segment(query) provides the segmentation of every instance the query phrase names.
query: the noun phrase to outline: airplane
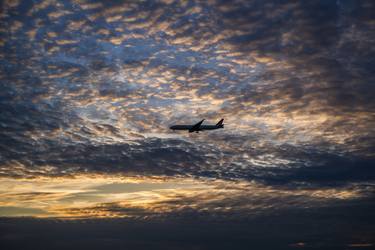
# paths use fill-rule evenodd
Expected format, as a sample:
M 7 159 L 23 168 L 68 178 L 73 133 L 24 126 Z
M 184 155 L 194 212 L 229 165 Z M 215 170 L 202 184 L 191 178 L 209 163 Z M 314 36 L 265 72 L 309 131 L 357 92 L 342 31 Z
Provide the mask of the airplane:
M 222 119 L 215 125 L 202 125 L 202 124 L 205 119 L 202 120 L 194 125 L 174 125 L 170 127 L 170 129 L 175 130 L 188 130 L 190 134 L 191 133 L 194 132 L 199 133 L 199 131 L 208 130 L 213 130 L 221 128 L 224 128 L 224 124 L 223 123 L 224 119 Z

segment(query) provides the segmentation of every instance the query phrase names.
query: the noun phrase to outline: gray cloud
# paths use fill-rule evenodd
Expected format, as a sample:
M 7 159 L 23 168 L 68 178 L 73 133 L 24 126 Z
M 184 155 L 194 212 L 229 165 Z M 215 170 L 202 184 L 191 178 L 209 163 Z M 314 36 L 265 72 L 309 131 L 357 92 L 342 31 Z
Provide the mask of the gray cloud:
M 6 0 L 0 3 L 0 175 L 3 186 L 0 216 L 68 216 L 76 220 L 17 218 L 0 218 L 0 245 L 8 249 L 40 248 L 71 249 L 77 247 L 91 249 L 116 248 L 149 249 L 248 249 L 250 245 L 257 249 L 331 248 L 336 249 L 372 248 L 374 244 L 375 118 L 374 85 L 375 67 L 374 2 L 369 0 L 265 1 L 256 0 L 214 1 L 137 1 L 55 0 L 19 1 Z M 206 117 L 206 123 L 213 123 L 224 117 L 225 130 L 197 134 L 177 133 L 168 130 L 170 124 L 195 122 Z M 125 176 L 147 179 L 138 183 L 126 183 Z M 102 176 L 120 176 L 120 179 L 106 179 Z M 178 187 L 168 180 L 177 177 Z M 160 182 L 150 181 L 149 177 L 166 180 Z
M 34 3 L 3 3 L 0 22 L 11 29 L 1 31 L 1 75 L 0 118 L 1 176 L 13 176 L 60 175 L 87 172 L 162 175 L 192 175 L 197 177 L 236 178 L 269 182 L 288 183 L 298 180 L 302 182 L 344 182 L 373 180 L 374 134 L 373 67 L 373 23 L 371 13 L 375 5 L 369 1 L 317 1 L 306 3 L 291 1 L 280 2 L 238 1 L 234 4 L 226 1 L 150 2 L 132 2 L 68 1 L 54 5 L 45 0 Z M 172 135 L 167 128 L 171 123 L 192 122 L 202 117 L 213 120 L 223 117 L 228 121 L 225 132 L 200 135 Z
M 216 214 L 201 213 L 185 210 L 185 217 L 171 214 L 166 217 L 147 221 L 136 219 L 87 219 L 75 221 L 50 219 L 41 220 L 33 219 L 10 219 L 2 218 L 0 226 L 2 244 L 8 248 L 14 248 L 21 249 L 29 245 L 47 248 L 52 246 L 59 249 L 66 249 L 79 244 L 84 249 L 99 249 L 103 247 L 115 247 L 130 246 L 137 249 L 148 249 L 150 246 L 155 249 L 165 249 L 165 245 L 173 248 L 188 249 L 202 247 L 209 249 L 225 249 L 232 247 L 243 249 L 250 245 L 263 249 L 294 249 L 299 246 L 310 248 L 342 248 L 355 249 L 362 244 L 364 248 L 371 248 L 373 244 L 373 218 L 361 216 L 362 222 L 358 222 L 358 214 L 369 214 L 374 206 L 373 201 L 369 200 L 356 201 L 349 203 L 336 202 L 334 206 L 305 209 L 298 208 L 285 210 L 280 210 L 275 214 L 244 219 L 232 220 L 212 218 Z M 337 218 L 346 218 L 338 222 Z M 134 212 L 134 208 L 126 211 Z M 61 242 L 61 234 L 65 236 Z M 272 241 L 268 239 L 272 237 Z

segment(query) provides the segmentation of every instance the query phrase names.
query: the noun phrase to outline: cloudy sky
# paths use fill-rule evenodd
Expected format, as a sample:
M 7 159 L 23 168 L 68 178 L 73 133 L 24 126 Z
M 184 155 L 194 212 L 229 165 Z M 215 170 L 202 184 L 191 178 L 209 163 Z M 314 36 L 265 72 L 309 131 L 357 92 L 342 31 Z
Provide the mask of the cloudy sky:
M 339 0 L 279 1 L 243 0 L 229 1 L 209 0 L 165 1 L 75 0 L 3 0 L 0 4 L 0 242 L 10 248 L 24 248 L 19 239 L 26 244 L 59 248 L 78 246 L 90 248 L 126 246 L 136 248 L 187 249 L 247 248 L 251 246 L 268 249 L 309 248 L 370 248 L 375 246 L 375 193 L 375 3 L 371 0 Z M 193 124 L 204 118 L 206 124 L 214 124 L 223 117 L 226 128 L 197 134 L 170 130 L 169 126 L 175 124 Z M 34 227 L 50 233 L 41 235 Z M 66 240 L 61 240 L 61 233 L 66 234 Z

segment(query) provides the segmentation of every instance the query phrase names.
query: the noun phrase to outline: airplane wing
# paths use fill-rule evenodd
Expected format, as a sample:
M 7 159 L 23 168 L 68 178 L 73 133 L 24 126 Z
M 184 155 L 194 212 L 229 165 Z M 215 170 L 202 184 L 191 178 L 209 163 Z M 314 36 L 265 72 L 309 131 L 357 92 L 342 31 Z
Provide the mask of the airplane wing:
M 199 131 L 199 129 L 201 125 L 205 119 L 202 120 L 191 127 L 193 128 L 189 129 L 192 131 Z

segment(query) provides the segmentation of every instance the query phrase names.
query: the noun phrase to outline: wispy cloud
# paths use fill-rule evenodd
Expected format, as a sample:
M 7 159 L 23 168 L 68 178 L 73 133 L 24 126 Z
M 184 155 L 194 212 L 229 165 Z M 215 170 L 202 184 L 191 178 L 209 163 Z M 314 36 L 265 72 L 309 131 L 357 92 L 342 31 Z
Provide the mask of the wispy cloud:
M 74 178 L 70 177 L 27 179 L 20 179 L 2 178 L 1 183 L 5 189 L 0 194 L 0 216 L 26 216 L 76 218 L 99 217 L 118 217 L 141 218 L 147 219 L 172 216 L 188 216 L 192 212 L 202 215 L 208 213 L 213 216 L 238 217 L 250 218 L 268 213 L 272 214 L 283 209 L 326 206 L 341 201 L 358 200 L 367 196 L 371 189 L 365 191 L 359 184 L 335 188 L 308 188 L 296 190 L 292 188 L 275 188 L 253 182 L 223 181 L 208 179 L 197 180 L 192 178 L 150 177 L 139 177 L 125 178 L 120 175 L 79 175 Z

